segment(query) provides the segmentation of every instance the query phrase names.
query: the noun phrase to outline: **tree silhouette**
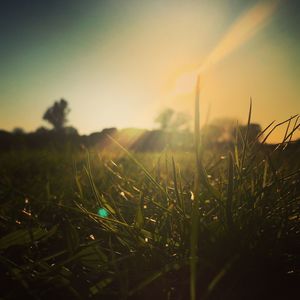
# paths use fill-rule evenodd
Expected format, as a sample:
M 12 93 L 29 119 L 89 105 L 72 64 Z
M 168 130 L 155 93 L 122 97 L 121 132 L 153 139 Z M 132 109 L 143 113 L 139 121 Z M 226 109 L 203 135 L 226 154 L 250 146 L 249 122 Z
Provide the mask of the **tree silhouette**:
M 68 106 L 68 102 L 64 99 L 59 100 L 61 101 L 55 101 L 53 105 L 47 109 L 43 116 L 43 119 L 47 121 L 52 125 L 53 125 L 54 129 L 58 131 L 63 129 L 67 121 L 67 116 L 70 111 L 69 107 Z
M 257 138 L 260 133 L 261 133 L 262 129 L 260 125 L 256 123 L 251 123 L 250 122 L 249 127 L 246 125 L 240 125 L 238 129 L 239 129 L 240 134 L 245 138 L 247 134 L 247 138 L 250 143 L 253 143 Z M 235 128 L 233 133 L 234 135 L 236 134 L 236 130 Z M 248 134 L 247 132 L 248 130 Z
M 163 130 L 169 129 L 173 115 L 174 115 L 174 110 L 173 110 L 169 108 L 164 110 L 156 117 L 155 122 L 159 123 L 160 125 L 160 129 Z
M 190 117 L 186 113 L 180 112 L 175 112 L 173 109 L 167 108 L 160 113 L 155 120 L 155 122 L 160 124 L 160 129 L 166 131 L 164 130 L 173 131 L 177 131 L 184 128 L 188 128 Z
M 248 142 L 252 143 L 255 142 L 258 135 L 261 131 L 261 125 L 254 123 L 250 123 L 248 128 L 248 125 L 238 125 L 234 119 L 226 118 L 222 118 L 214 120 L 209 124 L 207 124 L 201 128 L 202 135 L 203 137 L 204 143 L 208 145 L 212 145 L 217 143 L 230 142 L 234 142 L 237 136 L 239 142 L 241 142 L 247 137 Z
M 220 143 L 229 142 L 233 142 L 235 137 L 234 133 L 235 131 L 234 130 L 237 125 L 237 121 L 233 119 L 229 118 L 219 118 L 214 120 L 208 124 L 205 124 L 201 129 L 203 141 L 204 144 L 209 147 Z
M 191 118 L 189 115 L 183 112 L 177 112 L 171 124 L 171 128 L 176 131 L 185 129 L 187 130 L 189 129 L 189 125 Z
M 25 133 L 24 129 L 23 129 L 19 127 L 15 127 L 12 132 L 13 134 L 18 135 L 24 135 Z

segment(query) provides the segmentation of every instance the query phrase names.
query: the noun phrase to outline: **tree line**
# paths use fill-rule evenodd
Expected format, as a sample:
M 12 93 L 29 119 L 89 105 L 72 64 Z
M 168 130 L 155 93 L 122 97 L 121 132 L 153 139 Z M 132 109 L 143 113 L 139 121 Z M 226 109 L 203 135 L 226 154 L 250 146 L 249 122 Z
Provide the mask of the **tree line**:
M 88 136 L 84 135 L 80 136 L 75 128 L 71 126 L 67 126 L 68 120 L 68 116 L 71 110 L 68 101 L 62 98 L 51 105 L 43 114 L 42 119 L 50 124 L 52 128 L 39 127 L 35 132 L 26 134 L 21 128 L 15 128 L 12 133 L 0 130 L 0 149 L 17 148 L 23 145 L 31 147 L 40 147 L 52 145 L 59 146 L 66 144 L 66 143 L 77 146 L 83 144 L 86 146 L 92 146 L 98 143 L 101 144 L 108 134 L 116 134 L 117 128 L 108 128 L 92 134 Z M 177 112 L 170 108 L 167 108 L 160 112 L 154 121 L 159 125 L 159 129 L 155 130 L 145 131 L 140 137 L 140 141 L 135 143 L 136 150 L 142 149 L 144 151 L 150 150 L 151 151 L 160 150 L 168 144 L 176 148 L 182 148 L 185 143 L 185 148 L 189 148 L 193 143 L 193 135 L 190 129 L 191 118 L 188 114 L 181 112 Z M 232 143 L 236 138 L 238 134 L 243 135 L 248 127 L 244 125 L 237 125 L 236 121 L 229 119 L 217 119 L 201 127 L 202 144 L 212 147 L 227 143 Z M 254 141 L 261 131 L 261 126 L 255 123 L 249 125 L 248 132 L 248 139 Z M 160 146 L 156 146 L 158 139 Z M 126 130 L 121 132 L 125 134 Z

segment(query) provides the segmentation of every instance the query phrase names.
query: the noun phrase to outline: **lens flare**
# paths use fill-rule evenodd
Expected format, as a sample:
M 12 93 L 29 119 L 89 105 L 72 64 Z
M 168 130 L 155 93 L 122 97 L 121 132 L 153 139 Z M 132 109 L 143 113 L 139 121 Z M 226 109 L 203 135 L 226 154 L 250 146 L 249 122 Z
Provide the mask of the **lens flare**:
M 260 2 L 253 7 L 236 20 L 234 24 L 230 28 L 199 68 L 191 72 L 183 74 L 176 80 L 174 93 L 175 95 L 191 93 L 194 89 L 197 75 L 206 71 L 218 63 L 250 39 L 267 24 L 276 11 L 281 1 L 266 1 Z
M 98 215 L 103 218 L 104 218 L 108 217 L 109 213 L 105 208 L 100 208 L 98 211 Z

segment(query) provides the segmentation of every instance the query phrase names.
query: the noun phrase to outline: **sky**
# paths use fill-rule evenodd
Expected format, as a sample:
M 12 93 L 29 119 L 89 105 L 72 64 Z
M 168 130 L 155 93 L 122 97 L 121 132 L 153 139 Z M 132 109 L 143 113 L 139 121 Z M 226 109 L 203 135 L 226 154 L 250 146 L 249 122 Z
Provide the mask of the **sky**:
M 272 120 L 281 121 L 300 112 L 300 57 L 300 2 L 296 0 L 282 0 L 254 31 L 251 25 L 247 33 L 247 18 L 254 24 L 263 12 L 256 15 L 248 13 L 261 4 L 272 5 L 279 1 L 229 0 L 88 0 L 52 0 L 0 1 L 0 128 L 10 130 L 19 126 L 30 132 L 47 124 L 42 118 L 44 111 L 62 97 L 68 101 L 71 109 L 68 124 L 74 126 L 83 134 L 101 130 L 106 127 L 124 127 L 156 128 L 154 120 L 161 110 L 168 107 L 193 115 L 194 89 L 178 90 L 179 79 L 184 75 L 198 71 L 213 53 L 218 53 L 213 65 L 201 75 L 201 115 L 203 121 L 209 113 L 210 120 L 224 117 L 246 122 L 249 106 L 249 97 L 253 99 L 253 121 L 266 127 Z M 284 128 L 274 134 L 271 141 L 279 141 Z M 188 84 L 194 85 L 193 77 Z

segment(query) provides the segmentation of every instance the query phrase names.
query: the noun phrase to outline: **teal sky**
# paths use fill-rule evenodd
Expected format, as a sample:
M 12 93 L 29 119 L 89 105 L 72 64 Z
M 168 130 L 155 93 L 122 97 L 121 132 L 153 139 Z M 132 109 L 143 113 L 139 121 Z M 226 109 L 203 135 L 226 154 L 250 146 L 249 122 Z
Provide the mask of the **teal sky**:
M 165 107 L 170 106 L 176 109 L 191 112 L 192 95 L 172 98 L 169 94 L 175 76 L 202 63 L 237 19 L 257 2 L 253 1 L 221 0 L 199 1 L 160 0 L 142 1 L 135 0 L 85 1 L 39 1 L 35 0 L 21 1 L 1 2 L 0 41 L 0 128 L 10 130 L 18 126 L 30 131 L 47 124 L 41 119 L 44 112 L 54 101 L 63 97 L 69 102 L 71 109 L 69 124 L 77 128 L 80 133 L 89 133 L 110 126 L 151 128 L 155 126 L 153 120 L 159 111 Z M 204 80 L 202 114 L 211 105 L 211 117 L 228 117 L 246 120 L 250 95 L 254 98 L 254 120 L 264 125 L 275 119 L 279 121 L 300 112 L 299 92 L 300 66 L 299 54 L 300 46 L 299 5 L 297 0 L 283 1 L 268 23 L 254 36 L 217 64 Z

